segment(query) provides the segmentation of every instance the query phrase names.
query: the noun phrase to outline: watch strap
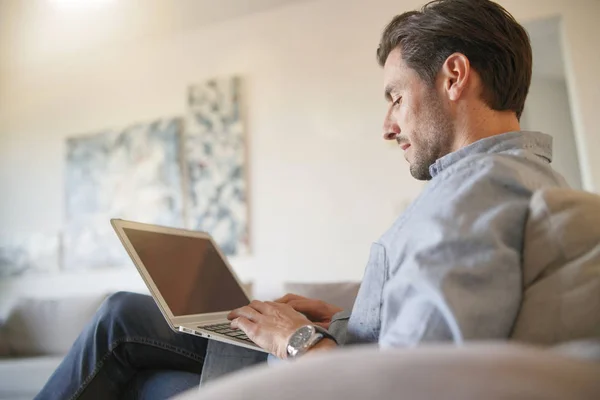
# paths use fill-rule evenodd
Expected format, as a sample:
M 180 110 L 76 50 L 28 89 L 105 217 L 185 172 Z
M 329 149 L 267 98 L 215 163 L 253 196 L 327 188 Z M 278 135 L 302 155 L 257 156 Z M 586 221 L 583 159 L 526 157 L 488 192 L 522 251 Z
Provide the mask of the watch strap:
M 336 338 L 326 329 L 318 325 L 314 325 L 314 327 L 317 333 L 319 333 L 323 335 L 323 338 L 331 339 L 332 340 L 338 345 L 338 342 Z

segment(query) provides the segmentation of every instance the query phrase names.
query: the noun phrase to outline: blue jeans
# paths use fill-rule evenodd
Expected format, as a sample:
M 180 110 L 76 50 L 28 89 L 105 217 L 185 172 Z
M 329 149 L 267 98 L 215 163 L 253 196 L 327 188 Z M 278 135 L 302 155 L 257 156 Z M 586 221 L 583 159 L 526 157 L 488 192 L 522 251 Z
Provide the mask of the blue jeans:
M 173 331 L 169 326 L 152 298 L 144 295 L 124 292 L 119 292 L 106 299 L 92 320 L 84 329 L 65 358 L 35 399 L 42 400 L 80 399 L 84 400 L 101 399 L 162 399 L 170 397 L 204 382 L 244 367 L 266 361 L 266 354 Z

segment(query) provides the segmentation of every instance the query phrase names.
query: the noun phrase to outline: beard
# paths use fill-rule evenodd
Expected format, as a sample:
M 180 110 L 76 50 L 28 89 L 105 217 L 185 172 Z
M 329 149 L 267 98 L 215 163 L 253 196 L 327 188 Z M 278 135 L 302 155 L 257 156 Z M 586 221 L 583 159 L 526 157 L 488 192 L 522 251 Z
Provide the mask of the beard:
M 410 163 L 410 172 L 413 177 L 418 180 L 431 180 L 430 166 L 443 156 L 451 152 L 453 137 L 453 126 L 451 117 L 433 88 L 430 93 L 423 101 L 423 112 L 418 121 L 419 129 L 414 131 L 412 135 L 411 145 L 413 152 L 413 159 Z

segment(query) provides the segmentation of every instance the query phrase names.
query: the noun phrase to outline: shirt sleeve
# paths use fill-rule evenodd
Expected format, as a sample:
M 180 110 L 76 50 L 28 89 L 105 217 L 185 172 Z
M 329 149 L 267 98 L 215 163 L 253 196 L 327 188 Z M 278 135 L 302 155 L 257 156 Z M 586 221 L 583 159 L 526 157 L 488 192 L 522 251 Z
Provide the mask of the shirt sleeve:
M 495 339 L 505 338 L 509 336 L 521 302 L 522 289 L 521 259 L 523 234 L 530 194 L 516 183 L 504 180 L 484 169 L 478 172 L 458 173 L 443 180 L 435 190 L 429 191 L 437 195 L 420 201 L 432 203 L 427 208 L 430 212 L 408 245 L 400 265 L 390 266 L 389 275 L 383 293 L 382 323 L 379 344 L 383 347 L 398 347 L 413 346 L 422 342 L 436 342 Z
M 328 330 L 331 335 L 335 337 L 337 344 L 342 345 L 346 343 L 347 337 L 348 322 L 351 312 L 350 310 L 345 310 L 335 314 L 332 318 L 329 329 Z

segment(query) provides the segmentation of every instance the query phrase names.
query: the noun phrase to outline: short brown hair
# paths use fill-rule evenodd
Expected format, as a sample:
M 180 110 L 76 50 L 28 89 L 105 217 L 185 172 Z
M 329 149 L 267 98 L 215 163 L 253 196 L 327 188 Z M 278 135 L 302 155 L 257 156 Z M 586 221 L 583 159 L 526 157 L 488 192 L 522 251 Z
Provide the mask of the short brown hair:
M 449 55 L 458 52 L 464 54 L 482 79 L 483 87 L 482 97 L 488 106 L 497 111 L 512 110 L 520 120 L 531 81 L 532 67 L 532 52 L 528 35 L 524 28 L 501 6 L 489 0 L 435 0 L 427 4 L 419 11 L 411 11 L 394 17 L 384 30 L 377 52 L 378 63 L 384 65 L 390 52 L 397 47 L 401 48 L 402 57 L 409 67 L 415 70 L 428 84 L 433 84 L 441 67 Z

